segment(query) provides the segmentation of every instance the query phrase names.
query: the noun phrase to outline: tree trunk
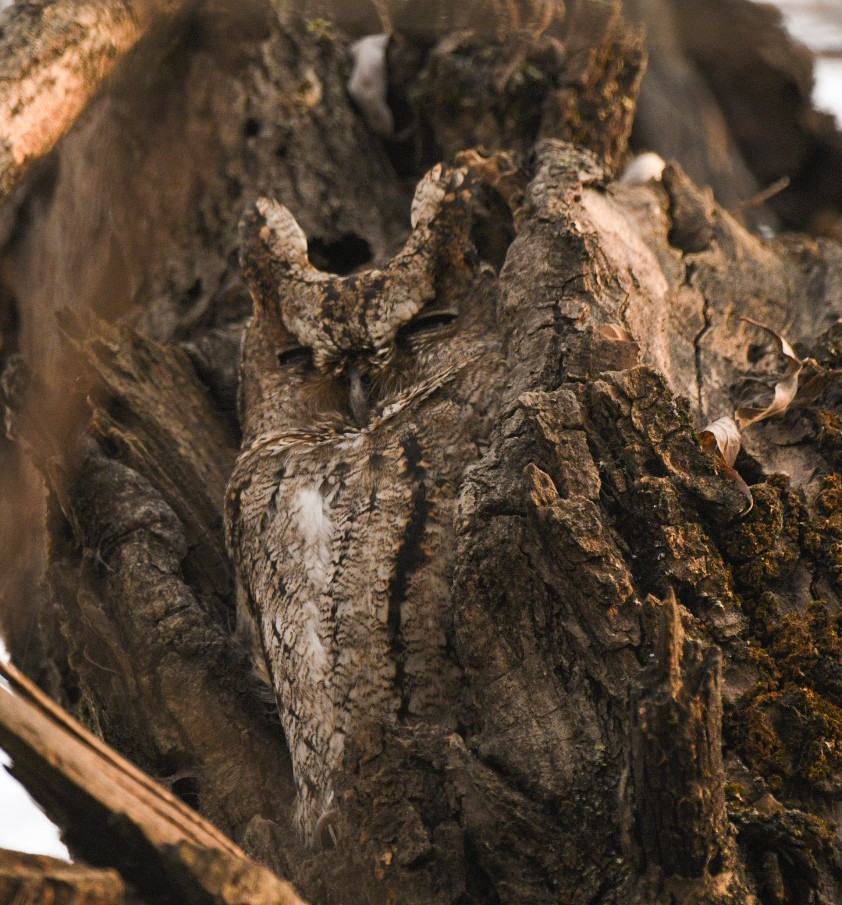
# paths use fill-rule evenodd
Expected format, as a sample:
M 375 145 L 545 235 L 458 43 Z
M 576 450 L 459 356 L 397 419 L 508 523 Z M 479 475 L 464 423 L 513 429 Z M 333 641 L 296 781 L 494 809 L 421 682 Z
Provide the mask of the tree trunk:
M 151 24 L 65 137 L 17 189 L 0 217 L 3 384 L 10 436 L 3 448 L 5 631 L 14 660 L 84 724 L 313 902 L 492 903 L 797 903 L 842 901 L 842 642 L 842 498 L 840 412 L 842 246 L 804 233 L 761 239 L 753 227 L 806 227 L 818 212 L 810 193 L 841 175 L 842 142 L 825 121 L 804 119 L 776 160 L 761 154 L 762 118 L 740 125 L 738 52 L 720 32 L 722 67 L 711 64 L 712 5 L 628 3 L 630 16 L 644 24 L 666 8 L 672 24 L 648 39 L 655 78 L 640 85 L 646 59 L 642 33 L 627 30 L 616 8 L 580 0 L 553 18 L 504 4 L 518 35 L 448 33 L 434 11 L 429 22 L 406 22 L 406 6 L 392 3 L 389 99 L 399 133 L 380 141 L 353 107 L 345 88 L 351 68 L 347 37 L 323 17 L 302 18 L 283 3 L 204 1 Z M 259 195 L 277 198 L 291 210 L 307 237 L 311 265 L 338 275 L 387 265 L 408 235 L 414 184 L 440 157 L 481 174 L 463 202 L 474 226 L 447 260 L 466 260 L 465 274 L 432 273 L 456 310 L 472 292 L 495 310 L 489 330 L 505 359 L 505 380 L 489 381 L 491 430 L 461 467 L 445 541 L 455 552 L 444 625 L 466 703 L 459 722 L 365 720 L 348 736 L 336 778 L 330 846 L 308 848 L 294 829 L 295 777 L 280 721 L 237 625 L 235 573 L 223 536 L 223 498 L 241 439 L 236 403 L 240 342 L 252 305 L 238 268 L 239 216 Z M 170 879 L 139 887 L 124 852 L 147 851 L 124 831 L 111 855 L 58 804 L 38 768 L 17 770 L 62 824 L 74 855 L 127 876 L 80 867 L 77 898 L 90 884 L 97 901 L 163 901 L 177 889 Z M 677 162 L 644 186 L 617 182 L 631 137 L 668 152 L 717 194 L 697 187 Z M 730 0 L 716 8 L 743 26 L 747 17 L 781 48 L 778 83 L 794 84 L 803 60 L 767 12 Z M 684 159 L 673 125 L 657 111 L 693 102 L 703 123 Z M 35 512 L 47 487 L 45 529 L 19 539 L 20 517 Z M 474 145 L 514 155 L 503 176 L 479 155 L 456 156 Z M 754 205 L 753 193 L 786 174 L 794 185 L 779 198 Z M 200 886 L 188 901 L 247 901 L 245 886 L 227 898 Z M 34 888 L 56 867 L 22 864 Z M 659 76 L 678 60 L 687 78 L 664 85 Z M 758 77 L 752 103 L 772 107 L 778 87 L 763 95 Z M 838 223 L 837 198 L 827 196 L 824 222 Z M 747 68 L 769 63 L 742 46 Z M 790 106 L 807 105 L 803 81 Z

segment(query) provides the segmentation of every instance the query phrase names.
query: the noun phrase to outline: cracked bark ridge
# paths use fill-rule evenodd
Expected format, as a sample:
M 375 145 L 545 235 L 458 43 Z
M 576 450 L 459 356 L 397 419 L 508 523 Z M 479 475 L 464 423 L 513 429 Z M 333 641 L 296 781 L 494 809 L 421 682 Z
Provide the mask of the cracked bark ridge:
M 685 636 L 680 609 L 673 593 L 661 603 L 651 596 L 644 601 L 643 619 L 650 624 L 654 680 L 633 703 L 632 755 L 639 837 L 648 862 L 659 866 L 667 876 L 699 877 L 709 870 L 715 874 L 721 871 L 727 836 L 722 745 L 721 652 Z
M 432 45 L 412 43 L 412 34 L 399 34 L 390 49 L 390 80 L 394 108 L 410 116 L 395 153 L 399 157 L 406 154 L 407 133 L 414 139 L 414 154 L 428 164 L 468 147 L 529 153 L 537 138 L 557 138 L 575 142 L 602 157 L 613 169 L 621 164 L 627 149 L 639 89 L 646 63 L 642 34 L 626 28 L 619 3 L 603 4 L 577 3 L 569 21 L 545 31 L 537 29 L 504 32 L 494 40 L 481 30 L 437 29 Z
M 676 873 L 702 871 L 694 880 L 667 880 L 662 870 L 634 893 L 642 898 L 673 894 L 681 901 L 742 901 L 755 887 L 739 853 L 726 840 L 722 822 L 723 774 L 716 757 L 719 709 L 714 652 L 687 660 L 688 686 L 698 685 L 694 719 L 686 719 L 684 744 L 694 748 L 696 775 L 658 776 L 664 787 L 636 789 L 630 799 L 610 714 L 630 681 L 639 682 L 641 603 L 651 593 L 661 597 L 675 590 L 687 606 L 693 630 L 702 645 L 723 644 L 723 693 L 732 701 L 742 693 L 746 663 L 742 635 L 749 627 L 734 590 L 722 538 L 734 531 L 744 505 L 738 488 L 699 447 L 689 407 L 668 390 L 696 374 L 694 355 L 665 354 L 664 340 L 682 343 L 681 333 L 670 335 L 668 324 L 686 297 L 682 259 L 667 243 L 669 198 L 643 203 L 661 190 L 606 187 L 597 167 L 564 147 L 547 145 L 518 221 L 522 227 L 507 256 L 500 310 L 519 407 L 503 424 L 484 462 L 470 474 L 462 493 L 459 555 L 455 589 L 460 646 L 483 725 L 470 746 L 522 787 L 577 804 L 577 832 L 591 840 L 591 856 L 610 871 L 610 854 L 592 840 L 621 839 L 627 856 L 636 847 L 634 826 L 647 824 L 646 802 L 662 799 L 665 808 L 700 795 L 713 818 L 714 838 L 703 834 L 693 864 L 669 865 Z M 750 239 L 716 207 L 709 262 L 699 259 L 697 273 L 715 265 L 741 277 L 755 272 L 738 258 Z M 624 321 L 638 338 L 644 360 L 664 362 L 667 379 L 630 361 L 635 345 L 594 331 L 598 322 Z M 817 886 L 834 888 L 835 855 L 818 855 Z M 742 357 L 732 338 L 710 354 L 719 367 L 732 366 Z M 813 298 L 806 331 L 819 329 L 828 315 L 823 291 Z M 719 334 L 721 309 L 740 301 L 712 292 L 704 298 Z M 658 297 L 672 315 L 657 328 L 652 321 Z M 531 510 L 511 491 L 527 481 Z M 626 810 L 606 801 L 606 788 L 619 793 Z M 784 245 L 775 257 L 779 267 L 793 265 Z M 610 833 L 600 822 L 609 812 L 615 824 Z M 707 769 L 708 789 L 693 786 Z M 577 891 L 589 893 L 587 870 Z M 580 802 L 603 802 L 592 813 Z M 597 726 L 605 731 L 594 745 L 592 734 Z M 641 286 L 649 306 L 637 304 Z M 615 876 L 606 882 L 622 889 L 622 880 Z M 568 382 L 548 392 L 563 374 Z M 525 534 L 530 520 L 542 527 Z M 658 682 L 646 692 L 657 699 Z M 707 386 L 708 370 L 697 376 Z
M 43 629 L 60 673 L 52 673 L 51 685 L 82 717 L 149 772 L 237 839 L 256 815 L 277 813 L 290 806 L 291 773 L 279 723 L 257 693 L 249 657 L 233 638 L 234 590 L 221 529 L 221 500 L 234 453 L 232 437 L 181 349 L 156 345 L 127 329 L 110 328 L 90 315 L 84 319 L 64 317 L 68 344 L 76 351 L 70 369 L 81 374 L 78 399 L 61 401 L 68 407 L 88 412 L 82 426 L 74 418 L 61 468 L 57 467 L 56 439 L 43 430 L 27 437 L 50 490 L 50 523 L 54 532 L 49 577 L 53 595 Z M 26 411 L 44 410 L 37 402 Z

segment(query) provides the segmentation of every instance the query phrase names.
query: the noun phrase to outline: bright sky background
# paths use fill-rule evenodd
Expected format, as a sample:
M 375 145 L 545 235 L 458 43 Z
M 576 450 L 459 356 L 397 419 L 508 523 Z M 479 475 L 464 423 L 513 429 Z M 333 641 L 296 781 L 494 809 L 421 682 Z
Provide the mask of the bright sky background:
M 50 855 L 61 858 L 68 858 L 67 850 L 59 839 L 57 830 L 22 787 L 4 768 L 8 765 L 9 760 L 5 753 L 0 749 L 0 848 Z M 9 656 L 0 638 L 0 659 L 6 661 Z M 0 694 L 4 693 L 0 687 Z
M 778 5 L 784 12 L 787 26 L 796 37 L 819 52 L 835 53 L 835 58 L 824 57 L 817 62 L 815 99 L 818 106 L 835 113 L 838 120 L 842 123 L 842 0 L 779 0 Z M 67 850 L 59 840 L 57 831 L 21 786 L 3 769 L 10 761 L 0 749 L 0 847 L 67 858 Z M 0 638 L 0 658 L 7 659 L 7 654 Z M 9 4 L 10 0 L 0 0 L 0 10 Z
M 835 113 L 838 121 L 842 122 L 842 2 L 838 0 L 778 0 L 777 4 L 784 14 L 785 23 L 792 34 L 819 54 L 829 54 L 818 59 L 815 72 L 816 78 L 814 97 L 817 106 Z

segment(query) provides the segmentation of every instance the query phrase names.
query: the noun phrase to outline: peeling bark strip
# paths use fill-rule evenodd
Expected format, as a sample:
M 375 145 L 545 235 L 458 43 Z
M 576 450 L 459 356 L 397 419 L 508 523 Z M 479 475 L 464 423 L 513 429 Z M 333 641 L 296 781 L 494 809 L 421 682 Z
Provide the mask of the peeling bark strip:
M 69 840 L 89 859 L 116 867 L 143 892 L 155 898 L 168 888 L 175 898 L 227 905 L 248 902 L 253 905 L 305 905 L 290 885 L 248 859 L 244 853 L 212 825 L 69 717 L 13 666 L 1 664 L 0 675 L 10 686 L 0 685 L 0 743 L 13 759 L 12 772 L 53 815 L 62 814 Z M 122 884 L 115 875 L 104 874 L 112 898 L 101 897 L 101 902 L 120 902 Z M 4 879 L 0 860 L 0 890 Z
M 25 854 L 14 851 L 0 850 L 0 902 L 33 905 L 119 905 L 135 901 L 127 892 L 125 883 L 116 871 L 99 869 L 76 863 L 70 864 L 65 861 L 45 856 Z
M 679 607 L 672 592 L 662 603 L 650 596 L 644 603 L 644 620 L 651 623 L 656 658 L 650 687 L 642 689 L 633 704 L 632 754 L 640 840 L 649 861 L 660 866 L 668 876 L 700 877 L 708 870 L 715 875 L 722 867 L 722 852 L 727 840 L 722 751 L 721 653 L 715 647 L 707 648 L 684 635 Z
M 154 15 L 159 12 L 174 12 L 184 0 L 28 0 L 12 7 L 0 17 L 0 161 L 0 204 L 8 196 L 32 164 L 47 153 L 71 126 L 119 60 L 144 34 Z

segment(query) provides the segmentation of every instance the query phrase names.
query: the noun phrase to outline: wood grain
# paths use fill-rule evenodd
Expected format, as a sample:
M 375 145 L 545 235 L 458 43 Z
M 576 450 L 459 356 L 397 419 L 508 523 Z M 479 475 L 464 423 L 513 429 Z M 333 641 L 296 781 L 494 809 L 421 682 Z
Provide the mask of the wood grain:
M 290 885 L 255 863 L 215 827 L 77 723 L 10 664 L 2 664 L 0 674 L 7 684 L 0 686 L 0 743 L 13 759 L 13 772 L 55 820 L 74 825 L 71 847 L 75 841 L 83 856 L 116 867 L 142 891 L 169 887 L 189 900 L 211 901 L 227 905 L 244 901 L 300 905 L 301 901 Z

